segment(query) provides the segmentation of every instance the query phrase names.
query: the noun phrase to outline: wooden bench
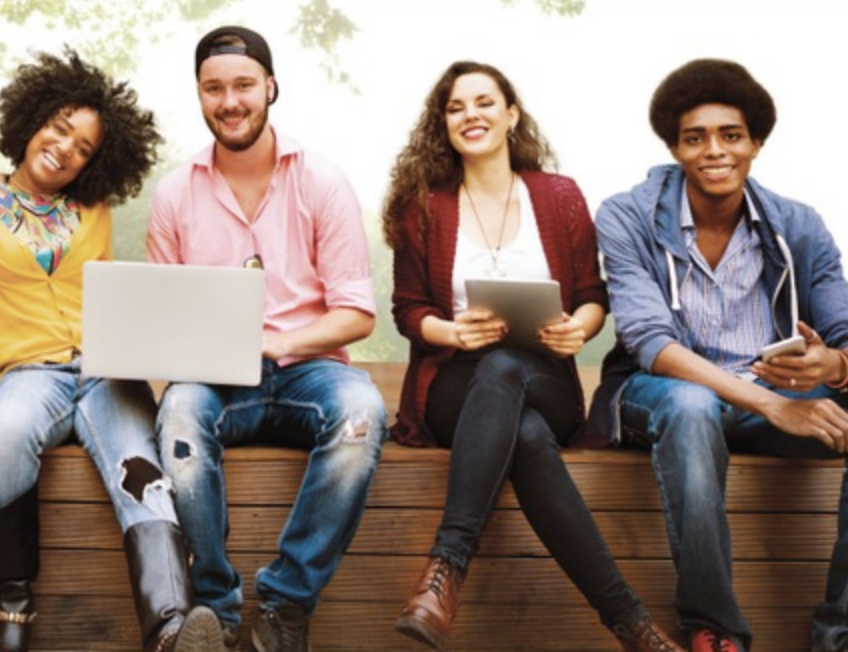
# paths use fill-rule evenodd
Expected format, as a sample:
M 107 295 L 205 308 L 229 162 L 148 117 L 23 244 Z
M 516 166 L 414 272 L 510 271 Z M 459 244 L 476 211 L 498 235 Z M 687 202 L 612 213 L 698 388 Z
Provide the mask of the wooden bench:
M 734 535 L 735 578 L 739 599 L 757 638 L 756 649 L 777 652 L 808 652 L 810 614 L 822 596 L 830 553 L 836 531 L 836 511 L 843 468 L 841 462 L 814 462 L 736 455 L 730 462 L 727 503 Z M 386 446 L 361 526 L 336 576 L 326 590 L 312 626 L 311 639 L 316 652 L 425 650 L 393 630 L 394 619 L 423 566 L 443 508 L 449 455 L 447 451 L 410 449 L 390 443 Z M 42 571 L 36 587 L 39 616 L 34 632 L 33 650 L 138 651 L 138 634 L 119 529 L 96 469 L 78 446 L 64 446 L 45 455 L 41 485 Z M 508 488 L 500 500 L 462 594 L 463 601 L 449 649 L 468 652 L 612 651 L 621 649 L 539 543 Z M 664 627 L 674 630 L 673 595 L 674 577 L 655 482 L 647 453 L 617 450 L 571 451 L 562 454 L 626 575 Z M 252 583 L 254 570 L 274 556 L 277 535 L 297 491 L 306 460 L 304 452 L 277 448 L 247 447 L 227 450 L 226 468 L 231 519 L 230 554 L 245 578 L 246 599 L 243 650 L 249 650 L 249 629 L 257 602 Z M 363 363 L 383 392 L 391 414 L 395 413 L 403 365 L 399 363 Z M 596 382 L 596 370 L 583 371 L 590 390 Z

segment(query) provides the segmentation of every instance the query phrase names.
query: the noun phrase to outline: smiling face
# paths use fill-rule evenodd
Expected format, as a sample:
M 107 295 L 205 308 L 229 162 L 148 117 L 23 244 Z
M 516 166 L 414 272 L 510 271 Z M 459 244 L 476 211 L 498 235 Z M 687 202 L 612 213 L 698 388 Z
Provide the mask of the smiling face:
M 505 96 L 493 78 L 483 73 L 472 73 L 459 76 L 455 82 L 445 108 L 446 129 L 451 144 L 464 160 L 476 158 L 494 158 L 500 156 L 509 157 L 507 138 L 509 130 L 517 124 L 519 117 L 519 112 L 516 106 L 507 106 Z
M 739 108 L 721 104 L 704 104 L 681 115 L 679 122 L 679 135 L 677 144 L 671 148 L 671 152 L 684 171 L 690 196 L 694 194 L 702 200 L 717 200 L 731 198 L 741 200 L 745 181 L 749 174 L 751 166 L 761 147 L 761 143 L 752 139 L 749 133 L 745 117 Z
M 98 113 L 92 109 L 64 107 L 59 110 L 36 132 L 27 145 L 24 160 L 13 175 L 15 184 L 32 194 L 54 194 L 59 192 L 77 178 L 94 155 L 102 142 L 102 126 Z
M 204 61 L 199 71 L 198 90 L 204 119 L 218 142 L 224 147 L 232 151 L 241 151 L 249 148 L 258 140 L 267 124 L 269 103 L 274 91 L 274 79 L 268 76 L 261 64 L 249 57 L 237 54 L 224 54 L 211 57 Z

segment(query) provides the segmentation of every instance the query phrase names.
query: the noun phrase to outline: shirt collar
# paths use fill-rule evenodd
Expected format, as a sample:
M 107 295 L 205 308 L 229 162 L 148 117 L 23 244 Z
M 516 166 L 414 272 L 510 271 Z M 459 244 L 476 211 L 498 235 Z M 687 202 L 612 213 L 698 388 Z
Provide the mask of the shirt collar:
M 686 184 L 682 184 L 681 196 L 680 225 L 683 230 L 694 230 L 695 226 L 690 203 L 686 191 Z M 753 203 L 746 187 L 744 190 L 745 205 L 744 214 L 749 227 L 755 223 L 759 223 L 761 219 L 754 202 Z

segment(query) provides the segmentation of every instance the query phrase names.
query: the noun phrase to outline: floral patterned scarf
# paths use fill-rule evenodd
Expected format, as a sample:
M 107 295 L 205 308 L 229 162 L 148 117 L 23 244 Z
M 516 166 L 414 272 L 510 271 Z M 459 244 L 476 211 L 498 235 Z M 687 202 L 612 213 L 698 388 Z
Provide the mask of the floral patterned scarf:
M 17 238 L 21 245 L 31 250 L 37 261 L 48 274 L 52 274 L 69 252 L 72 234 L 80 223 L 78 204 L 61 194 L 53 195 L 44 195 L 30 194 L 12 186 L 7 177 L 0 180 L 0 220 Z

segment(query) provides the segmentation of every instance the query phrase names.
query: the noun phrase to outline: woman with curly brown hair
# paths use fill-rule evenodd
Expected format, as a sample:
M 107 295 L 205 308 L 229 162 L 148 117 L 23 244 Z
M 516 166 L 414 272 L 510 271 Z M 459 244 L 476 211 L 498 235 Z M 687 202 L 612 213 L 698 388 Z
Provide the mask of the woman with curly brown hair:
M 0 176 L 0 652 L 26 652 L 35 615 L 31 585 L 38 571 L 38 507 L 36 489 L 41 453 L 75 436 L 99 468 L 121 526 L 145 652 L 192 652 L 224 650 L 216 617 L 208 608 L 192 608 L 186 551 L 173 507 L 170 482 L 160 469 L 154 437 L 155 402 L 148 384 L 83 377 L 80 365 L 82 273 L 85 261 L 112 258 L 110 208 L 137 194 L 156 160 L 156 147 L 162 142 L 152 113 L 138 106 L 136 92 L 82 61 L 74 51 L 66 49 L 63 57 L 41 53 L 34 62 L 20 66 L 13 81 L 0 92 L 0 152 L 11 160 L 13 172 Z
M 523 511 L 544 545 L 628 652 L 681 652 L 679 648 L 652 620 L 643 604 L 624 580 L 560 455 L 560 447 L 574 442 L 584 422 L 584 403 L 573 356 L 602 328 L 608 301 L 600 274 L 593 225 L 582 194 L 572 179 L 545 171 L 555 166 L 555 157 L 509 81 L 493 66 L 472 62 L 456 62 L 447 69 L 429 95 L 423 113 L 396 162 L 383 213 L 384 235 L 394 250 L 394 318 L 401 333 L 410 340 L 410 361 L 403 387 L 399 417 L 391 432 L 401 444 L 452 448 L 446 508 L 425 569 L 395 626 L 400 632 L 443 650 L 456 612 L 459 591 L 504 481 L 510 480 Z M 464 280 L 479 277 L 558 280 L 564 311 L 561 322 L 541 328 L 537 335 L 543 352 L 519 349 L 503 343 L 506 325 L 487 311 L 469 309 Z

